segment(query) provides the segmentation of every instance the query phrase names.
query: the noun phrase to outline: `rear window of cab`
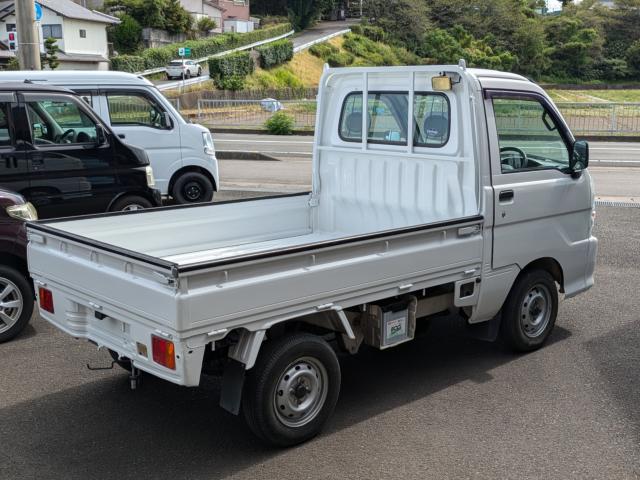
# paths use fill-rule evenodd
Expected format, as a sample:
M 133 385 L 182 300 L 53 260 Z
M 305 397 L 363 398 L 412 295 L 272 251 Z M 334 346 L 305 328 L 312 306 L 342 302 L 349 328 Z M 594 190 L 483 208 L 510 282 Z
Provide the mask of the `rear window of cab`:
M 368 143 L 373 143 L 393 145 L 407 145 L 409 108 L 409 96 L 407 92 L 396 92 L 368 91 L 366 126 Z M 448 142 L 450 131 L 450 108 L 449 101 L 446 95 L 438 92 L 415 92 L 414 97 L 414 109 L 413 118 L 414 126 L 413 145 L 425 147 L 442 147 Z M 342 140 L 348 142 L 362 142 L 363 117 L 363 92 L 351 92 L 344 99 L 340 116 L 339 135 Z

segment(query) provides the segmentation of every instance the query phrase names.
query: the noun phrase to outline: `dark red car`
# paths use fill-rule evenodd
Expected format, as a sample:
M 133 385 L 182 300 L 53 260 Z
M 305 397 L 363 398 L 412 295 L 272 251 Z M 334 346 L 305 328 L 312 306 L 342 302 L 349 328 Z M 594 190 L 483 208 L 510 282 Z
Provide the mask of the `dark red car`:
M 25 221 L 38 219 L 33 206 L 20 195 L 0 188 L 0 342 L 8 341 L 20 333 L 28 323 L 33 311 L 34 303 L 34 290 L 27 270 L 26 249 L 27 240 L 26 236 Z

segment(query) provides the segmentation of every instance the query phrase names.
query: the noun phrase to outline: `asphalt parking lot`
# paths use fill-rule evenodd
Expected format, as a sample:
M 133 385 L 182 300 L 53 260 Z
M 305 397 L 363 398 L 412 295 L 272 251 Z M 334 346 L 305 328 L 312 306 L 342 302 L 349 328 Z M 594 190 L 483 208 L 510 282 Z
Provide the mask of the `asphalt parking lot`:
M 640 208 L 602 208 L 598 212 L 596 234 L 601 238 L 595 286 L 588 294 L 562 302 L 556 329 L 545 349 L 522 357 L 508 353 L 498 346 L 469 339 L 461 325 L 446 319 L 436 321 L 425 337 L 385 352 L 366 350 L 356 357 L 342 358 L 343 386 L 335 416 L 322 436 L 297 448 L 282 451 L 265 448 L 255 440 L 241 420 L 217 408 L 219 384 L 209 379 L 199 389 L 185 389 L 147 376 L 141 389 L 130 392 L 126 373 L 120 369 L 92 372 L 85 365 L 108 365 L 108 354 L 83 341 L 74 340 L 37 318 L 17 340 L 0 346 L 0 479 L 127 479 L 164 478 L 194 479 L 439 478 L 637 478 L 640 474 L 640 311 Z

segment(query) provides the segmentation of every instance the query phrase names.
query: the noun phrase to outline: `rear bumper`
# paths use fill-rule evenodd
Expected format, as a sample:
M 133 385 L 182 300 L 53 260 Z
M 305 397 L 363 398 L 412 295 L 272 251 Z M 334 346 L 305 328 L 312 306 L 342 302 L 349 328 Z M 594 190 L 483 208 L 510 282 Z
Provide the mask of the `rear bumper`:
M 174 332 L 170 332 L 163 328 L 152 327 L 134 319 L 120 319 L 106 306 L 97 308 L 95 304 L 85 299 L 79 299 L 74 295 L 66 293 L 62 288 L 35 278 L 35 290 L 38 297 L 38 287 L 44 287 L 52 292 L 54 307 L 54 314 L 39 308 L 40 316 L 57 328 L 75 338 L 84 338 L 98 345 L 118 353 L 121 356 L 130 359 L 136 368 L 160 378 L 182 386 L 199 386 L 204 348 L 190 345 L 188 339 L 180 339 Z M 173 342 L 175 348 L 176 368 L 171 370 L 153 361 L 152 339 L 154 335 Z

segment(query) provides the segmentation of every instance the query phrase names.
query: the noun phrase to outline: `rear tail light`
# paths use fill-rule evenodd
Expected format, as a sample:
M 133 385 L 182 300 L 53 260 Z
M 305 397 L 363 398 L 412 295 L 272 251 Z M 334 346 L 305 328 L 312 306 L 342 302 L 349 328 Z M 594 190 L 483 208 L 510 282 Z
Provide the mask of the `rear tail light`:
M 41 309 L 53 314 L 54 313 L 54 309 L 53 296 L 51 291 L 43 287 L 39 287 L 38 291 L 39 305 Z
M 153 361 L 170 369 L 175 370 L 176 366 L 175 359 L 175 348 L 173 342 L 157 336 L 152 335 L 152 347 Z

